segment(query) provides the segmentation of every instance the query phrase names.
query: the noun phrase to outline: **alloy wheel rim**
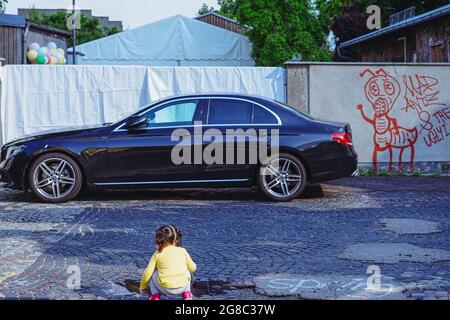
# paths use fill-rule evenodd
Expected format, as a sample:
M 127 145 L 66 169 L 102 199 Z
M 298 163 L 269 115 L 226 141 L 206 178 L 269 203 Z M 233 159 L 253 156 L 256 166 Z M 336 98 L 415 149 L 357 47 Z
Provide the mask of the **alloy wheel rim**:
M 33 179 L 34 185 L 39 193 L 47 199 L 61 199 L 68 195 L 74 188 L 76 180 L 75 175 L 75 171 L 71 165 L 65 160 L 58 158 L 50 158 L 52 159 L 47 159 L 39 163 L 34 172 Z
M 261 171 L 264 186 L 267 192 L 278 198 L 287 198 L 298 192 L 303 180 L 302 173 L 298 165 L 292 160 L 285 158 L 273 159 L 269 164 L 263 167 Z

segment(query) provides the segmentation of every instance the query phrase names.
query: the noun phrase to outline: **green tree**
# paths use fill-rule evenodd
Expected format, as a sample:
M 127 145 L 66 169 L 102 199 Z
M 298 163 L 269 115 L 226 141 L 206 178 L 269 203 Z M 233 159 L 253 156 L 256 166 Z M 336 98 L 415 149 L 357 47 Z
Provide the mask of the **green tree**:
M 203 3 L 201 7 L 198 11 L 198 15 L 201 15 L 206 14 L 210 12 L 214 12 L 216 11 L 214 7 L 207 6 L 209 5 L 205 3 Z
M 98 19 L 81 14 L 80 23 L 81 21 L 81 28 L 77 32 L 77 44 L 81 44 L 102 38 L 120 32 L 116 27 L 102 27 Z M 67 20 L 71 15 L 65 12 L 59 12 L 49 15 L 40 13 L 37 9 L 31 9 L 28 13 L 28 19 L 33 22 L 64 30 L 67 30 Z M 72 39 L 69 40 L 69 46 L 73 46 Z
M 324 32 L 313 0 L 236 0 L 237 7 L 236 14 L 238 21 L 243 24 L 253 27 L 247 32 L 253 45 L 253 57 L 258 65 L 265 66 L 278 66 L 295 56 L 300 55 L 305 61 L 330 61 L 331 55 L 327 42 L 327 38 L 328 32 Z
M 236 19 L 237 9 L 237 1 L 239 0 L 218 0 L 218 4 L 220 7 L 219 12 L 220 14 L 228 17 L 234 19 Z
M 201 7 L 198 11 L 198 15 L 202 15 L 210 12 L 214 12 L 233 19 L 237 16 L 236 15 L 237 7 L 236 0 L 218 0 L 217 2 L 220 9 L 216 9 L 213 7 L 208 6 L 206 3 L 203 3 Z
M 6 4 L 8 3 L 8 0 L 0 0 L 0 13 L 4 13 L 6 8 Z

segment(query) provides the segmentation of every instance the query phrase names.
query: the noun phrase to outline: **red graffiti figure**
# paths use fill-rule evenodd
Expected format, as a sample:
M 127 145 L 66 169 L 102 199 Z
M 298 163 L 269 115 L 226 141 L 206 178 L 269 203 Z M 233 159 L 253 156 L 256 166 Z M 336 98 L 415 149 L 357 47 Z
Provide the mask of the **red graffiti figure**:
M 378 152 L 389 151 L 389 170 L 393 171 L 393 148 L 400 149 L 399 160 L 400 170 L 402 167 L 402 157 L 405 149 L 410 148 L 410 166 L 412 169 L 415 153 L 414 146 L 418 138 L 418 132 L 416 128 L 408 129 L 399 126 L 396 118 L 390 117 L 389 114 L 400 95 L 401 88 L 399 82 L 385 71 L 384 69 L 380 69 L 374 73 L 371 69 L 367 69 L 359 75 L 364 78 L 368 72 L 371 76 L 365 85 L 365 94 L 368 101 L 372 106 L 374 113 L 373 118 L 367 117 L 361 104 L 357 107 L 360 111 L 363 119 L 372 125 L 375 131 L 374 135 L 373 168 L 376 173 L 377 169 Z

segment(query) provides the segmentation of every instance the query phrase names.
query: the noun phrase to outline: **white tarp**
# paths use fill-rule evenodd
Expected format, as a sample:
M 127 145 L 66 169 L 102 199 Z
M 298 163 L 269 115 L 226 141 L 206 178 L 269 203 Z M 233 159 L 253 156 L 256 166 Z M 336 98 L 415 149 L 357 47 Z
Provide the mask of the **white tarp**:
M 0 112 L 3 144 L 15 138 L 45 130 L 59 129 L 67 126 L 90 125 L 117 121 L 140 107 L 165 97 L 182 94 L 199 93 L 243 93 L 263 96 L 285 102 L 285 70 L 281 68 L 231 67 L 156 67 L 134 66 L 45 66 L 31 65 L 25 66 L 9 65 L 0 68 L 1 98 Z
M 254 61 L 251 56 L 252 46 L 248 37 L 193 19 L 178 15 L 111 36 L 80 45 L 76 49 L 84 55 L 77 58 L 78 64 L 103 65 L 136 65 L 159 66 L 254 66 Z

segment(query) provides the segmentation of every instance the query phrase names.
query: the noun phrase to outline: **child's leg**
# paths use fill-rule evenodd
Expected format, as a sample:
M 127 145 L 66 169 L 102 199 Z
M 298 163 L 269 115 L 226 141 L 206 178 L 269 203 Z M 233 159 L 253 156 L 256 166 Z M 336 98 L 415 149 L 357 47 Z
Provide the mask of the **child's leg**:
M 191 283 L 189 283 L 181 290 L 183 291 L 182 294 L 183 300 L 192 300 L 193 298 L 193 296 L 191 290 Z
M 158 276 L 158 272 L 156 271 L 155 270 L 149 282 L 149 288 L 152 295 L 157 294 L 161 294 L 161 290 L 159 288 Z

